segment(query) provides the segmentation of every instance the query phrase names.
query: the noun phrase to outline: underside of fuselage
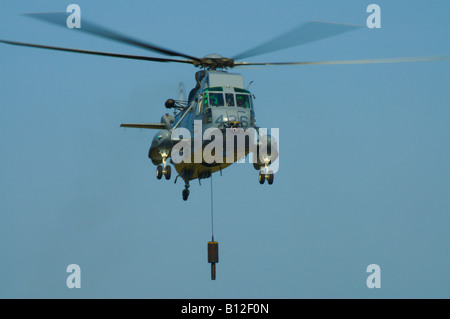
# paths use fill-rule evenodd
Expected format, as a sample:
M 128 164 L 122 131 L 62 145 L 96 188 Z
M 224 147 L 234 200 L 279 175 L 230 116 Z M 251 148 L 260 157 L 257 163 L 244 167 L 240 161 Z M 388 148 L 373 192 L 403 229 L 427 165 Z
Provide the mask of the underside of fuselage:
M 187 181 L 199 178 L 200 179 L 208 178 L 214 173 L 223 170 L 242 158 L 248 155 L 252 147 L 250 145 L 250 139 L 241 138 L 242 144 L 238 144 L 237 138 L 233 138 L 235 143 L 228 145 L 226 141 L 226 137 L 218 144 L 213 145 L 214 141 L 204 141 L 197 144 L 195 140 L 189 139 L 183 141 L 173 142 L 170 139 L 170 135 L 166 132 L 159 132 L 155 137 L 149 151 L 149 157 L 152 161 L 154 165 L 159 165 L 167 161 L 173 164 L 179 176 Z M 221 133 L 225 136 L 225 132 Z
M 154 138 L 149 151 L 149 157 L 157 168 L 157 178 L 160 179 L 165 175 L 165 179 L 170 180 L 171 176 L 171 163 L 177 172 L 176 183 L 179 177 L 184 181 L 185 187 L 182 193 L 184 201 L 188 199 L 189 193 L 190 181 L 197 179 L 204 179 L 211 178 L 212 174 L 223 170 L 228 167 L 244 158 L 251 153 L 253 154 L 253 167 L 260 171 L 259 178 L 260 185 L 267 179 L 269 185 L 273 183 L 273 172 L 269 170 L 269 166 L 278 156 L 276 143 L 270 136 L 259 136 L 258 142 L 254 140 L 252 135 L 246 136 L 242 130 L 231 129 L 232 134 L 228 134 L 230 131 L 219 130 L 219 134 L 213 139 L 202 142 L 194 139 L 177 139 L 174 141 L 170 139 L 169 131 L 160 131 Z
M 197 179 L 203 179 L 211 177 L 212 174 L 221 171 L 226 168 L 230 166 L 234 163 L 239 160 L 236 155 L 232 157 L 223 157 L 221 161 L 216 162 L 216 161 L 210 163 L 203 161 L 201 163 L 195 162 L 193 156 L 190 162 L 185 161 L 178 163 L 174 163 L 171 161 L 174 165 L 178 175 L 186 181 Z M 244 156 L 248 154 L 247 152 Z

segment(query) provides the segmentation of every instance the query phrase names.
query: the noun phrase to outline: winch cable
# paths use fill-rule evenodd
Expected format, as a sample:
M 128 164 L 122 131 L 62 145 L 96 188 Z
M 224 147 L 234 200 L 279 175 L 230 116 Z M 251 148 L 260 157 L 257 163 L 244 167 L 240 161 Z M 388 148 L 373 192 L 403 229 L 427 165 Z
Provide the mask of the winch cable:
M 214 241 L 214 214 L 213 197 L 213 177 L 211 173 L 211 175 L 211 208 L 211 227 L 212 237 L 212 241 Z

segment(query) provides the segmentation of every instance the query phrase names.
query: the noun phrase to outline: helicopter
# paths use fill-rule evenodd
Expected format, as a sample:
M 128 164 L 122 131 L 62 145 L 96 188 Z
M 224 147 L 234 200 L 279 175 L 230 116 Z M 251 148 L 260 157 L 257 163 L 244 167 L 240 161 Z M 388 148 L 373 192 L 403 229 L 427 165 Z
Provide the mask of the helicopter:
M 187 101 L 181 98 L 177 100 L 170 98 L 165 103 L 165 108 L 174 110 L 174 115 L 164 114 L 161 118 L 160 123 L 124 123 L 119 126 L 133 128 L 156 129 L 160 130 L 154 135 L 149 151 L 148 156 L 156 167 L 156 177 L 160 180 L 164 176 L 168 181 L 171 177 L 171 164 L 173 164 L 178 174 L 185 182 L 185 187 L 182 193 L 183 200 L 187 200 L 189 193 L 189 181 L 196 179 L 200 180 L 208 178 L 214 173 L 222 170 L 249 154 L 251 150 L 256 156 L 253 164 L 256 170 L 260 170 L 259 181 L 262 185 L 267 179 L 268 184 L 272 184 L 274 179 L 274 172 L 268 166 L 278 158 L 277 140 L 269 134 L 265 134 L 257 127 L 251 91 L 245 89 L 243 75 L 209 69 L 196 72 L 195 76 L 197 85 L 191 91 Z M 211 147 L 215 144 L 210 154 L 212 158 L 206 158 L 206 149 Z M 214 135 L 214 139 L 204 138 L 208 131 Z M 184 91 L 181 83 L 180 92 Z M 179 139 L 180 133 L 184 139 Z
M 260 66 L 275 66 L 392 63 L 448 60 L 449 56 L 328 61 L 272 62 L 238 62 L 243 59 L 309 43 L 363 28 L 365 26 L 319 21 L 306 22 L 283 34 L 230 58 L 224 57 L 218 54 L 210 54 L 200 58 L 136 39 L 83 19 L 82 27 L 78 31 L 148 50 L 168 57 L 154 57 L 85 50 L 19 42 L 0 39 L 0 43 L 29 47 L 68 52 L 156 62 L 188 64 L 201 69 L 195 73 L 196 86 L 190 91 L 187 101 L 181 93 L 179 99 L 168 98 L 165 104 L 166 109 L 174 111 L 173 115 L 163 114 L 159 123 L 122 123 L 121 127 L 159 130 L 154 136 L 147 155 L 156 167 L 156 178 L 170 180 L 172 173 L 171 163 L 178 174 L 174 181 L 181 177 L 185 183 L 181 198 L 186 201 L 189 196 L 190 180 L 210 178 L 213 173 L 220 172 L 247 155 L 253 154 L 253 167 L 259 171 L 258 180 L 260 184 L 274 183 L 274 173 L 269 167 L 278 157 L 278 141 L 256 124 L 254 96 L 244 84 L 244 78 L 241 74 L 228 72 L 235 67 Z M 33 13 L 25 15 L 66 28 L 68 13 L 64 12 Z M 204 152 L 209 149 L 212 160 L 205 160 Z M 204 138 L 208 131 L 210 138 Z

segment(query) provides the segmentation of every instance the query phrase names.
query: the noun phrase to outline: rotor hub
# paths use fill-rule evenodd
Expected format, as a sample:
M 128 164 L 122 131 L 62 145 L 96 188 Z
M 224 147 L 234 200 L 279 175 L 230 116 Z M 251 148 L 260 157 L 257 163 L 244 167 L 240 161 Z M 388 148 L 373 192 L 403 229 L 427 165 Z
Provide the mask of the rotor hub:
M 234 59 L 232 59 L 226 58 L 218 54 L 213 53 L 199 59 L 200 60 L 199 62 L 195 61 L 194 60 L 194 64 L 197 68 L 198 67 L 200 66 L 211 70 L 222 69 L 233 68 L 235 64 Z

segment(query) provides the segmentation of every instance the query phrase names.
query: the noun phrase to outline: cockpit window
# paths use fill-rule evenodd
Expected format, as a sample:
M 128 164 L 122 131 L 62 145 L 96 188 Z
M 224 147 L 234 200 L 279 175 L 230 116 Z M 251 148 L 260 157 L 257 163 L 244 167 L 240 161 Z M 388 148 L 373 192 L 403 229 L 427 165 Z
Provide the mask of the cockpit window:
M 204 100 L 205 106 L 224 106 L 224 100 L 223 93 L 215 93 L 207 92 L 209 93 L 205 93 L 205 98 Z
M 251 106 L 251 100 L 250 95 L 246 94 L 236 94 L 236 102 L 238 107 L 250 108 Z
M 225 94 L 226 104 L 228 106 L 235 106 L 234 98 L 234 94 L 232 93 L 227 93 Z

